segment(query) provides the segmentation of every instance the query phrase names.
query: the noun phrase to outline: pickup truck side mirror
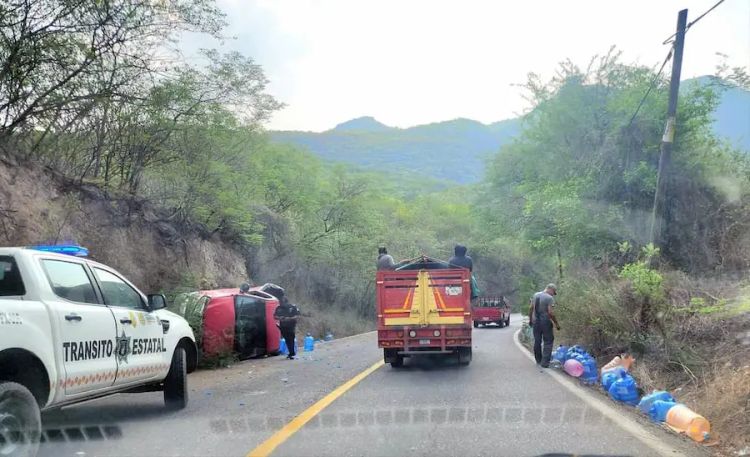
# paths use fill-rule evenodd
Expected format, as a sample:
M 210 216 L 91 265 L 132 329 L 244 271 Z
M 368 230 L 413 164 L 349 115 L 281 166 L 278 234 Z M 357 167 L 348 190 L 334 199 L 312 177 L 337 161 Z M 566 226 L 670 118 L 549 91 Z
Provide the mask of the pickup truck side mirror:
M 162 294 L 148 294 L 148 304 L 151 310 L 156 310 L 163 309 L 167 307 L 167 302 L 166 297 Z

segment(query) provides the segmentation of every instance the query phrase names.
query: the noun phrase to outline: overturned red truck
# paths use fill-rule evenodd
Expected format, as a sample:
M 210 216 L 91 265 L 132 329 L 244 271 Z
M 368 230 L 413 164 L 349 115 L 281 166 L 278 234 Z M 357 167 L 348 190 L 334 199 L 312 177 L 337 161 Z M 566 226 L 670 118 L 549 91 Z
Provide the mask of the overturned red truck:
M 376 295 L 378 327 L 378 344 L 384 351 L 384 361 L 395 367 L 402 367 L 405 357 L 430 354 L 457 355 L 460 364 L 468 365 L 472 358 L 471 274 L 468 269 L 457 268 L 445 262 L 425 256 L 421 256 L 394 270 L 380 270 L 376 276 Z

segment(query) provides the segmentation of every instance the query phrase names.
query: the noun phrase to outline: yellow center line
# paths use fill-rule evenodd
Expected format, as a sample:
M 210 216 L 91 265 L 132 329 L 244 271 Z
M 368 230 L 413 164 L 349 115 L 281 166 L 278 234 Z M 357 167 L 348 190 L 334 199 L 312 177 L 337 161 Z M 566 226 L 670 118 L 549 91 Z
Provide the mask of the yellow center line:
M 268 456 L 280 445 L 288 439 L 308 422 L 333 402 L 369 375 L 385 364 L 381 359 L 376 363 L 337 388 L 304 411 L 262 443 L 254 449 L 248 453 L 246 457 L 264 457 Z

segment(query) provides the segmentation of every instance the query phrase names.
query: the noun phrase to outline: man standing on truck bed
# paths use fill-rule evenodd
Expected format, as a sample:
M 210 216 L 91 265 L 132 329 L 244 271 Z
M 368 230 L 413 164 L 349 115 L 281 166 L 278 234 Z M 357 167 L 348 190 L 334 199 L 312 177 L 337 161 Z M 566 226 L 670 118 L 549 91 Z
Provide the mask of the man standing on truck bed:
M 454 256 L 449 259 L 449 263 L 455 266 L 465 268 L 472 272 L 473 269 L 473 264 L 472 260 L 470 256 L 466 255 L 467 251 L 467 247 L 460 245 L 456 245 L 454 248 Z
M 394 270 L 396 265 L 394 260 L 392 256 L 388 254 L 386 247 L 379 247 L 378 251 L 377 266 L 377 270 Z
M 549 367 L 554 337 L 552 324 L 554 323 L 556 329 L 560 331 L 560 327 L 554 314 L 554 297 L 556 294 L 556 288 L 555 284 L 548 284 L 544 290 L 535 294 L 531 300 L 531 304 L 529 314 L 529 322 L 533 329 L 534 341 L 534 355 L 537 364 L 541 364 L 543 368 Z

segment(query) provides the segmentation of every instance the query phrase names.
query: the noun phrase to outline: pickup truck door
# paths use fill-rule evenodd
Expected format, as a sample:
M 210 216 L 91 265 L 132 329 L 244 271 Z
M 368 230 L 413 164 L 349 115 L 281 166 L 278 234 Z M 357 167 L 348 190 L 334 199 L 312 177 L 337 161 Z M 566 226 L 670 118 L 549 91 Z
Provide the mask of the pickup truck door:
M 166 354 L 163 327 L 157 315 L 149 310 L 142 294 L 116 273 L 93 265 L 92 269 L 102 292 L 105 302 L 114 315 L 117 337 L 116 353 L 117 371 L 115 386 L 137 384 L 156 378 L 167 370 L 171 357 Z
M 100 297 L 96 294 L 90 274 L 82 262 L 39 258 L 55 297 L 48 303 L 55 316 L 61 334 L 55 350 L 60 352 L 64 373 L 57 382 L 64 388 L 66 398 L 105 389 L 112 386 L 115 379 L 116 365 L 114 350 L 115 336 L 115 321 L 112 312 L 102 302 Z

